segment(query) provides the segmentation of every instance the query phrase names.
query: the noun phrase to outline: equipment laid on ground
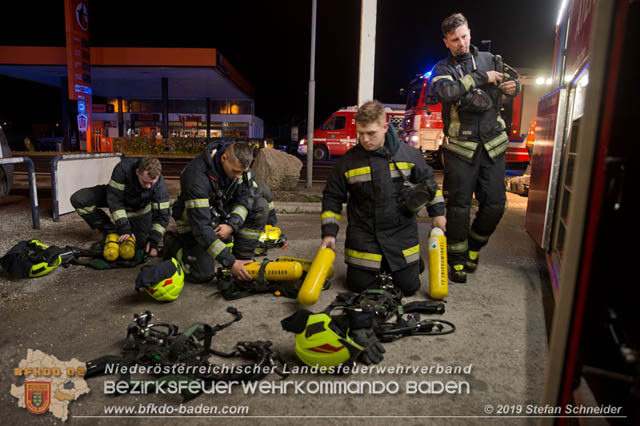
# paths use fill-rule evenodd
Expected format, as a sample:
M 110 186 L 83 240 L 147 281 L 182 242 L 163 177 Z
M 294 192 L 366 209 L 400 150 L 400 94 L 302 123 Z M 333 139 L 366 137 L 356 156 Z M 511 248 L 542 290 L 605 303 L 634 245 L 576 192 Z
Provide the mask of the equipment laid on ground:
M 233 350 L 228 353 L 217 351 L 211 347 L 212 339 L 216 333 L 242 318 L 242 314 L 233 307 L 228 307 L 226 311 L 234 315 L 234 319 L 224 324 L 212 326 L 204 323 L 196 323 L 181 333 L 176 325 L 169 323 L 152 323 L 153 314 L 149 311 L 134 316 L 134 321 L 128 326 L 126 340 L 121 355 L 107 355 L 88 362 L 85 379 L 104 375 L 106 367 L 116 365 L 126 368 L 127 373 L 120 374 L 119 381 L 132 385 L 135 381 L 131 380 L 130 367 L 135 365 L 152 366 L 161 373 L 153 373 L 160 377 L 153 383 L 179 383 L 190 384 L 197 381 L 201 384 L 223 382 L 243 382 L 260 380 L 273 371 L 285 379 L 285 365 L 277 352 L 271 349 L 271 341 L 238 342 Z M 234 363 L 230 366 L 213 364 L 208 359 L 213 355 L 225 358 L 239 357 L 253 361 L 248 365 L 238 365 Z M 181 386 L 182 395 L 187 400 L 198 396 L 202 391 L 201 387 L 194 386 L 200 392 L 193 392 L 191 386 Z M 176 368 L 183 370 L 179 373 L 173 372 Z
M 429 294 L 432 299 L 444 299 L 448 294 L 448 271 L 446 238 L 444 233 L 440 228 L 434 227 L 431 231 L 428 241 L 429 265 Z
M 314 314 L 305 309 L 301 309 L 281 321 L 282 329 L 295 333 L 295 351 L 301 361 L 310 366 L 319 366 L 327 368 L 332 372 L 339 372 L 340 366 L 347 366 L 357 360 L 366 364 L 376 364 L 382 361 L 385 350 L 381 343 L 393 341 L 406 336 L 425 335 L 441 335 L 453 333 L 456 327 L 450 322 L 442 320 L 420 319 L 419 313 L 432 315 L 444 313 L 444 303 L 432 301 L 418 301 L 402 304 L 402 291 L 393 285 L 391 276 L 385 273 L 378 275 L 377 288 L 370 288 L 360 293 L 346 292 L 339 293 L 334 301 L 322 313 Z M 395 322 L 389 321 L 395 316 Z
M 120 242 L 119 253 L 121 258 L 125 260 L 131 259 L 135 256 L 136 246 L 135 238 L 131 236 L 121 243 Z
M 142 267 L 137 277 L 135 287 L 138 292 L 142 287 L 150 296 L 159 301 L 172 301 L 177 299 L 184 285 L 184 273 L 183 269 L 175 257 L 155 265 L 149 265 Z
M 374 314 L 373 321 L 373 329 L 378 337 L 383 342 L 389 342 L 404 337 L 414 335 L 441 335 L 455 332 L 455 325 L 450 322 L 442 320 L 421 319 L 419 314 L 434 315 L 445 314 L 445 303 L 434 301 L 417 301 L 401 304 L 402 291 L 393 285 L 392 278 L 384 273 L 380 275 L 377 287 L 368 289 L 360 293 L 346 292 L 339 293 L 334 301 L 323 311 L 332 316 L 334 311 L 342 311 L 356 309 L 370 310 Z M 395 322 L 389 321 L 395 316 Z
M 131 236 L 121 243 L 118 242 L 119 234 L 111 233 L 107 235 L 104 243 L 103 254 L 104 259 L 110 262 L 116 261 L 119 258 L 126 260 L 131 260 L 136 255 L 136 246 L 134 237 Z
M 301 309 L 291 316 L 282 320 L 281 324 L 284 330 L 295 333 L 295 351 L 298 357 L 306 364 L 310 366 L 335 367 L 344 364 L 348 365 L 354 363 L 364 348 L 358 344 L 346 334 L 346 330 L 340 329 L 330 316 L 325 313 L 314 314 L 306 310 Z
M 0 260 L 0 264 L 4 270 L 6 270 L 12 278 L 31 278 L 44 276 L 60 266 L 67 267 L 74 257 L 73 249 L 69 247 L 62 248 L 54 246 L 49 246 L 36 239 L 20 241 L 6 253 Z
M 105 240 L 103 251 L 103 256 L 105 260 L 110 261 L 115 261 L 119 257 L 120 251 L 118 240 L 119 237 L 118 234 L 112 233 L 108 234 Z
M 286 238 L 279 227 L 274 226 L 267 224 L 264 231 L 260 235 L 257 246 L 256 245 L 255 253 L 257 256 L 266 255 L 269 249 L 274 248 L 280 248 L 285 246 L 286 242 Z
M 300 304 L 307 306 L 316 303 L 328 277 L 330 269 L 333 269 L 333 263 L 335 259 L 335 253 L 331 248 L 321 247 L 317 253 L 309 269 L 298 294 L 298 300 Z
M 298 264 L 297 266 L 291 264 L 295 262 L 277 262 L 266 259 L 261 262 L 253 262 L 244 267 L 255 279 L 249 282 L 240 280 L 236 280 L 228 269 L 219 268 L 216 274 L 215 282 L 220 293 L 225 300 L 234 300 L 258 294 L 267 293 L 276 293 L 288 298 L 296 298 L 299 290 L 299 279 L 286 279 L 285 276 L 289 276 L 296 275 L 295 270 L 302 271 L 302 267 Z M 267 267 L 270 270 L 272 275 L 281 279 L 274 279 L 266 276 Z M 288 268 L 282 268 L 278 263 L 283 263 L 291 266 Z
M 9 250 L 0 260 L 0 266 L 9 273 L 12 278 L 34 278 L 46 275 L 59 266 L 79 265 L 88 266 L 94 269 L 102 270 L 118 268 L 130 268 L 144 262 L 145 254 L 143 250 L 136 250 L 133 258 L 126 260 L 119 258 L 119 249 L 117 243 L 117 234 L 111 234 L 106 238 L 106 242 L 100 241 L 89 249 L 70 246 L 59 247 L 45 244 L 36 239 L 21 241 Z M 115 260 L 105 260 L 105 256 Z
M 249 282 L 235 279 L 228 269 L 219 268 L 216 274 L 215 282 L 222 296 L 227 300 L 233 300 L 263 293 L 271 293 L 289 298 L 298 298 L 301 291 L 301 282 L 305 282 L 309 274 L 309 267 L 311 260 L 288 257 L 282 257 L 274 261 L 266 259 L 260 262 L 255 262 L 245 265 L 245 268 L 255 280 Z M 330 287 L 331 282 L 325 274 L 324 278 L 316 276 L 321 289 Z M 301 261 L 306 262 L 307 267 L 302 265 Z M 332 266 L 329 272 L 333 273 Z

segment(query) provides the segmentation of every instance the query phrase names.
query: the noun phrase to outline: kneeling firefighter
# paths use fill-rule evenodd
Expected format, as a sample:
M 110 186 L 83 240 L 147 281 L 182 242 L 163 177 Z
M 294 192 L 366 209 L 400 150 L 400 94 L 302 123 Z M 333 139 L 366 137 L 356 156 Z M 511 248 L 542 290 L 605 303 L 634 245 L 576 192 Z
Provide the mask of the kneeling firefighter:
M 420 250 L 416 217 L 417 211 L 425 204 L 432 219 L 432 226 L 444 229 L 446 224 L 444 213 L 444 199 L 438 187 L 432 170 L 426 163 L 421 153 L 416 149 L 399 142 L 396 132 L 386 121 L 384 107 L 377 101 L 369 101 L 361 106 L 355 117 L 359 143 L 338 160 L 323 192 L 321 224 L 322 239 L 321 246 L 335 249 L 336 239 L 340 226 L 343 202 L 347 202 L 348 226 L 346 236 L 344 257 L 347 264 L 347 285 L 351 291 L 359 292 L 373 286 L 380 271 L 390 272 L 396 285 L 407 295 L 415 293 L 420 286 Z M 416 200 L 406 204 L 413 187 L 417 189 L 418 197 L 424 200 L 424 204 Z
M 103 234 L 102 241 L 108 238 L 120 244 L 120 256 L 129 260 L 134 254 L 125 255 L 122 250 L 134 245 L 143 250 L 151 256 L 157 256 L 159 243 L 162 239 L 169 221 L 169 207 L 170 196 L 165 182 L 161 174 L 161 165 L 158 159 L 153 158 L 133 159 L 126 158 L 115 166 L 108 185 L 99 185 L 78 190 L 71 197 L 71 203 L 79 215 L 91 228 L 100 230 Z M 108 208 L 111 214 L 110 218 L 101 208 Z M 107 260 L 115 260 L 118 256 L 117 249 L 115 255 Z
M 236 279 L 248 281 L 253 280 L 244 267 L 253 258 L 256 245 L 268 219 L 269 209 L 267 201 L 258 195 L 257 185 L 250 174 L 249 168 L 253 159 L 253 150 L 248 144 L 234 143 L 226 146 L 222 143 L 210 143 L 203 154 L 191 161 L 181 173 L 179 195 L 173 206 L 172 215 L 177 224 L 178 235 L 167 233 L 165 239 L 165 256 L 173 256 L 183 264 L 187 281 L 195 282 L 206 282 L 213 279 L 215 272 L 215 260 L 230 271 Z M 233 248 L 228 246 L 233 235 Z

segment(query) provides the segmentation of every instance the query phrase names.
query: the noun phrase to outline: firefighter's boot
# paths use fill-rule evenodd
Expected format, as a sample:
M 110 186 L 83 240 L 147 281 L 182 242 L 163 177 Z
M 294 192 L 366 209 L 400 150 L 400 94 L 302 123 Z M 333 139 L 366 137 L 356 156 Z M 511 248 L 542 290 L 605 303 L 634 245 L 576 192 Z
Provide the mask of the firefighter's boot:
M 476 271 L 478 263 L 479 257 L 479 252 L 477 251 L 469 250 L 467 259 L 464 266 L 464 270 L 469 273 L 472 273 Z
M 449 277 L 453 282 L 460 283 L 467 283 L 467 274 L 465 271 L 465 264 L 450 264 L 450 270 Z

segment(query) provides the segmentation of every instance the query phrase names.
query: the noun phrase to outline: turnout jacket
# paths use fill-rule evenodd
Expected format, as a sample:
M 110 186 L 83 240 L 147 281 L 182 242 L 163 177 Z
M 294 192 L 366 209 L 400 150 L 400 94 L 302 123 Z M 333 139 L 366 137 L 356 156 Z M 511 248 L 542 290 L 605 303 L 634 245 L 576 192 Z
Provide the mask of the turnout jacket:
M 348 225 L 345 246 L 345 263 L 370 270 L 381 270 L 383 255 L 392 272 L 399 270 L 420 259 L 417 223 L 415 215 L 405 208 L 404 204 L 410 185 L 430 181 L 437 188 L 433 172 L 417 149 L 399 142 L 393 126 L 389 126 L 385 139 L 385 147 L 373 152 L 367 151 L 359 144 L 348 151 L 337 162 L 323 192 L 322 215 L 322 236 L 337 236 L 341 219 L 342 203 L 347 202 Z M 430 216 L 444 215 L 444 200 L 441 192 L 438 188 L 427 208 Z M 405 183 L 404 175 L 410 183 Z
M 181 173 L 180 180 L 180 191 L 173 207 L 172 215 L 176 221 L 179 234 L 191 233 L 200 246 L 225 267 L 230 267 L 235 261 L 235 257 L 231 253 L 231 249 L 222 241 L 218 237 L 214 231 L 215 227 L 222 223 L 230 225 L 235 233 L 242 227 L 253 204 L 257 185 L 251 176 L 250 171 L 244 172 L 241 178 L 233 180 L 226 176 L 219 158 L 226 148 L 223 143 L 215 142 L 207 145 L 204 153 L 190 162 Z M 215 152 L 215 159 L 210 156 Z
M 501 107 L 502 92 L 494 83 L 488 83 L 487 71 L 495 70 L 494 55 L 488 52 L 481 52 L 472 44 L 468 53 L 459 57 L 454 57 L 450 52 L 448 57 L 435 65 L 431 80 L 432 89 L 442 105 L 442 114 L 444 131 L 448 138 L 448 143 L 445 147 L 466 161 L 472 162 L 479 143 L 484 146 L 490 158 L 494 160 L 506 152 L 508 144 L 508 137 L 505 131 L 506 125 L 499 112 Z M 494 105 L 486 111 L 481 112 L 465 111 L 460 102 L 464 96 L 475 88 L 479 88 L 486 92 Z M 520 84 L 516 79 L 516 91 L 512 98 L 520 92 Z
M 165 182 L 161 174 L 156 182 L 150 189 L 142 188 L 136 173 L 140 160 L 124 158 L 114 169 L 110 181 L 107 187 L 107 203 L 113 220 L 120 235 L 132 233 L 129 219 L 152 212 L 152 227 L 148 239 L 153 246 L 157 246 L 162 239 L 169 222 L 169 206 L 170 196 Z

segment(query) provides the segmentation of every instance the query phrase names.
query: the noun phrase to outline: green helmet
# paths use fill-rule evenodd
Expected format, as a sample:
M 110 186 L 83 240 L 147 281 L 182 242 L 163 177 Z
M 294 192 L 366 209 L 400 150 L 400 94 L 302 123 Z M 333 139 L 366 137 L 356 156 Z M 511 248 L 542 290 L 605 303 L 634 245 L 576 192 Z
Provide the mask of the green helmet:
M 136 281 L 136 289 L 142 288 L 157 301 L 172 301 L 177 299 L 184 286 L 184 271 L 181 265 L 174 257 L 156 265 L 143 267 L 140 272 Z
M 306 364 L 310 366 L 332 367 L 345 363 L 355 361 L 363 348 L 345 334 L 333 324 L 330 316 L 324 313 L 318 314 L 309 314 L 306 323 L 304 330 L 296 335 L 295 340 L 295 351 L 299 358 Z

